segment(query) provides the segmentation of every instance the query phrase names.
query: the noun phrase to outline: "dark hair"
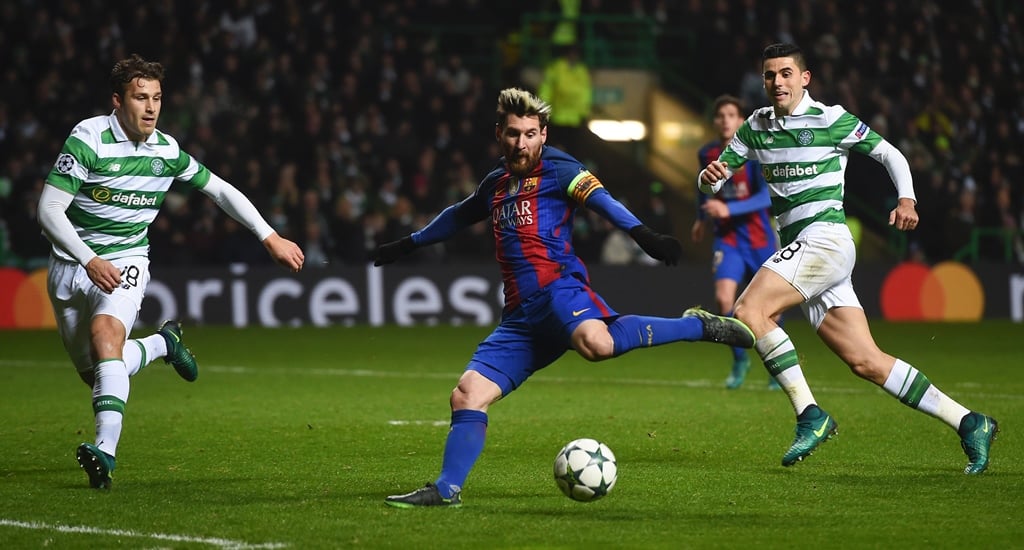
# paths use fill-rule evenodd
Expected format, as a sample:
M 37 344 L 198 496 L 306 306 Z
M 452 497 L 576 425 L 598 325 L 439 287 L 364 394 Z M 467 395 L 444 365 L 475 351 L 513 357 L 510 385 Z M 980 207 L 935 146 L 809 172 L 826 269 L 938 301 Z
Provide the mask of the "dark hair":
M 128 58 L 117 62 L 111 71 L 109 82 L 112 90 L 116 94 L 123 95 L 129 83 L 140 77 L 149 80 L 163 81 L 164 75 L 164 68 L 160 63 L 147 61 L 137 54 L 133 54 Z
M 744 110 L 744 106 L 741 99 L 735 96 L 727 94 L 719 95 L 713 102 L 711 112 L 713 117 L 723 105 L 735 105 L 742 115 Z
M 800 47 L 791 43 L 776 43 L 768 46 L 764 49 L 762 57 L 762 62 L 770 59 L 786 57 L 791 57 L 802 72 L 807 70 L 806 60 Z
M 496 112 L 496 122 L 499 127 L 504 128 L 509 114 L 514 114 L 520 117 L 536 116 L 539 120 L 541 129 L 548 125 L 551 109 L 550 105 L 533 94 L 525 90 L 517 88 L 505 88 L 499 93 Z

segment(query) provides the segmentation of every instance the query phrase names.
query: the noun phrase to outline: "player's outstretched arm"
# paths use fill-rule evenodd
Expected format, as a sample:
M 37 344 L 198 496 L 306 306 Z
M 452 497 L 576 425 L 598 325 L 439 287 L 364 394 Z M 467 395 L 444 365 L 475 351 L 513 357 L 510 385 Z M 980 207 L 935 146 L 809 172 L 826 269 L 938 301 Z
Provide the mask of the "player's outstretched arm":
M 211 174 L 209 181 L 200 190 L 214 200 L 218 206 L 234 219 L 244 225 L 259 238 L 272 258 L 278 263 L 294 272 L 301 270 L 304 262 L 304 255 L 297 244 L 277 234 L 261 215 L 249 199 L 239 190 L 215 174 Z
M 646 253 L 653 258 L 662 261 L 667 265 L 676 265 L 680 260 L 682 253 L 682 247 L 678 240 L 671 236 L 657 233 L 645 225 L 621 203 L 602 187 L 598 187 L 586 198 L 584 204 L 589 208 L 611 222 L 615 226 L 627 232 L 641 248 Z
M 398 240 L 381 245 L 371 253 L 371 260 L 373 260 L 375 266 L 379 266 L 392 263 L 401 257 L 407 255 L 417 248 L 416 244 L 410 236 L 406 236 Z
M 641 224 L 634 227 L 629 230 L 629 234 L 640 247 L 651 257 L 664 262 L 666 265 L 671 266 L 677 265 L 682 255 L 682 247 L 678 240 L 671 236 L 658 233 L 646 226 Z
M 889 224 L 899 230 L 906 231 L 915 229 L 918 223 L 918 215 L 916 211 L 916 194 L 913 187 L 913 179 L 908 160 L 898 149 L 883 138 L 867 155 L 884 165 L 892 180 L 897 190 L 898 202 L 897 207 L 889 213 Z
M 375 250 L 371 252 L 370 257 L 376 267 L 391 263 L 421 247 L 445 241 L 463 228 L 483 220 L 489 217 L 489 211 L 488 204 L 479 191 L 458 203 L 451 205 L 446 208 L 425 226 L 412 234 L 391 242 L 381 245 Z
M 275 232 L 263 239 L 263 244 L 272 258 L 279 264 L 287 268 L 293 272 L 297 272 L 301 270 L 304 264 L 304 255 L 300 247 L 292 241 L 282 237 Z

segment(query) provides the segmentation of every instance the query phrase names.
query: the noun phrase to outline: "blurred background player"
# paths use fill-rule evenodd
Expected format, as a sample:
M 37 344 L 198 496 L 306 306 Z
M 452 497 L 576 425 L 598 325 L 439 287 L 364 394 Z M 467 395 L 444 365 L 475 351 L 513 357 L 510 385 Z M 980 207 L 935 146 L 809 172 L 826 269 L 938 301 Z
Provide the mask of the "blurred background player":
M 443 211 L 423 228 L 399 240 L 382 245 L 374 253 L 375 265 L 388 264 L 420 247 L 448 240 L 462 229 L 488 219 L 503 277 L 505 304 L 500 324 L 477 348 L 450 397 L 451 419 L 439 478 L 410 493 L 386 497 L 386 504 L 396 507 L 460 506 L 462 486 L 485 445 L 489 406 L 518 388 L 534 373 L 548 366 L 571 348 L 589 361 L 599 361 L 622 355 L 630 350 L 681 341 L 709 341 L 750 348 L 754 340 L 748 329 L 735 319 L 716 316 L 698 308 L 687 309 L 682 317 L 665 318 L 618 314 L 590 286 L 588 272 L 573 248 L 572 229 L 577 206 L 585 206 L 630 235 L 649 256 L 674 266 L 683 252 L 677 239 L 651 230 L 614 197 L 584 165 L 561 150 L 545 145 L 551 106 L 525 90 L 509 88 L 499 92 L 494 134 L 503 155 L 499 164 L 483 179 L 474 193 Z
M 757 161 L 749 161 L 729 178 L 714 196 L 698 194 L 698 212 L 690 233 L 694 242 L 703 241 L 708 224 L 713 227 L 712 264 L 716 304 L 721 315 L 732 315 L 739 286 L 747 282 L 760 267 L 778 248 L 778 238 L 770 220 L 770 199 L 768 186 Z M 745 119 L 740 99 L 730 95 L 722 95 L 715 99 L 712 106 L 713 124 L 719 138 L 702 146 L 698 152 L 698 163 L 703 166 L 718 158 Z M 726 381 L 726 388 L 737 389 L 742 385 L 750 368 L 750 358 L 745 348 L 733 347 L 731 372 Z M 769 377 L 769 389 L 780 389 L 774 379 Z
M 94 488 L 109 489 L 129 390 L 129 379 L 157 357 L 164 357 L 186 381 L 193 381 L 199 376 L 195 358 L 182 342 L 180 325 L 172 320 L 163 324 L 157 334 L 141 339 L 126 340 L 136 321 L 150 276 L 148 229 L 156 217 L 173 180 L 185 183 L 211 197 L 222 209 L 257 235 L 273 259 L 293 271 L 300 271 L 304 260 L 300 247 L 277 234 L 242 193 L 181 150 L 175 138 L 156 129 L 161 110 L 163 66 L 134 55 L 115 64 L 110 74 L 112 113 L 82 120 L 74 127 L 45 182 L 38 204 L 38 221 L 52 245 L 47 284 L 59 332 L 65 348 L 81 379 L 91 387 L 96 429 L 95 443 L 81 443 L 76 456 Z

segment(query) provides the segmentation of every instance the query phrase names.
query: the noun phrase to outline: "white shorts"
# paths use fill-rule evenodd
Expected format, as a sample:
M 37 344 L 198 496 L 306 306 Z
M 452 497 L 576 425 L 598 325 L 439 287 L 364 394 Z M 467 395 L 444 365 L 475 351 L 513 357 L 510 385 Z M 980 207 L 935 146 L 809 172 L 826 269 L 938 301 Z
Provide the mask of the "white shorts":
M 809 321 L 817 330 L 829 309 L 842 306 L 863 308 L 852 286 L 852 274 L 856 259 L 856 247 L 849 229 L 845 224 L 831 223 L 814 223 L 800 233 L 795 241 L 773 254 L 763 265 L 784 278 L 804 296 L 804 303 L 800 306 Z
M 81 372 L 90 372 L 94 366 L 91 354 L 91 319 L 98 314 L 112 315 L 123 323 L 127 337 L 136 321 L 150 277 L 148 257 L 134 256 L 115 259 L 110 261 L 121 270 L 121 284 L 110 295 L 101 291 L 89 278 L 85 267 L 75 262 L 69 262 L 50 256 L 47 281 L 48 293 L 53 307 L 57 326 L 65 348 L 77 370 Z

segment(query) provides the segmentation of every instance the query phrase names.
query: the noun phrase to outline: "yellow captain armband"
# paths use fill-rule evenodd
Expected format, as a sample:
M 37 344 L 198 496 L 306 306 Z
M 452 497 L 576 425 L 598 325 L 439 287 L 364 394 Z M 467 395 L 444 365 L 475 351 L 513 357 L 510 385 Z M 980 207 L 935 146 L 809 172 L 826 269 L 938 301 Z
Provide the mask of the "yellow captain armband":
M 600 181 L 592 174 L 586 170 L 582 170 L 573 180 L 568 187 L 568 195 L 577 202 L 581 204 L 585 202 L 588 197 L 595 191 L 603 187 Z

